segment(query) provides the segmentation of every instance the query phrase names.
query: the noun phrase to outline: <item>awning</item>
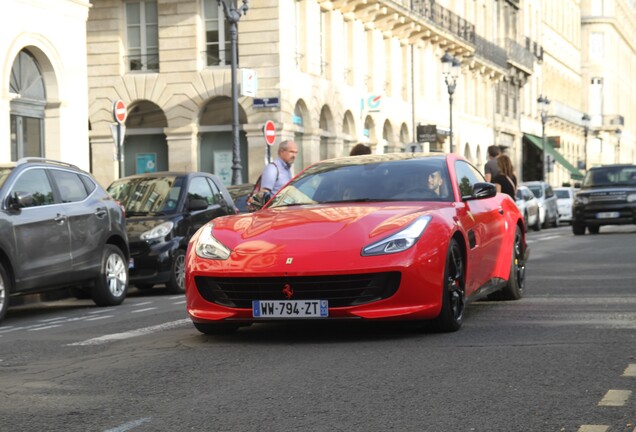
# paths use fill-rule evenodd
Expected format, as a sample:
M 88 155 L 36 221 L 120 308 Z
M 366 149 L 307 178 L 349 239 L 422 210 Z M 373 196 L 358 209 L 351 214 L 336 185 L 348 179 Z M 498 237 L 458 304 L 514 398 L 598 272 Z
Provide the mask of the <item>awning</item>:
M 583 174 L 573 165 L 564 158 L 554 147 L 550 140 L 546 139 L 546 152 L 554 158 L 554 160 L 567 170 L 570 172 L 570 177 L 575 180 L 579 180 L 583 179 Z M 526 138 L 540 150 L 543 151 L 543 143 L 542 138 L 531 134 L 524 134 L 524 138 Z

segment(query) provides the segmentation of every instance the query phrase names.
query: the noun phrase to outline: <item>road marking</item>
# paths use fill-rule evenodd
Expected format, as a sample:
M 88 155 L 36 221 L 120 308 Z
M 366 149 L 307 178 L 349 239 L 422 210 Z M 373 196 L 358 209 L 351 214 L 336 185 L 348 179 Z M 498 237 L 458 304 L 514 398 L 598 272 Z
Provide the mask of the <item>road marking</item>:
M 131 311 L 131 313 L 138 313 L 142 312 L 149 311 L 157 309 L 157 307 L 149 307 L 151 308 L 147 308 L 136 310 Z
M 63 324 L 55 324 L 51 325 L 34 328 L 29 329 L 26 331 L 37 331 L 54 328 L 57 327 L 59 327 Z
M 169 322 L 154 326 L 147 327 L 126 332 L 106 335 L 86 340 L 85 341 L 68 344 L 66 346 L 83 346 L 98 345 L 120 340 L 141 336 L 161 331 L 179 327 L 191 323 L 191 319 L 184 319 L 176 321 Z
M 174 302 L 171 304 L 176 305 L 185 304 L 186 302 L 186 300 L 181 300 L 183 301 Z
M 144 418 L 130 422 L 124 424 L 115 428 L 109 429 L 103 432 L 125 432 L 150 421 L 151 419 L 149 416 L 148 418 Z
M 141 306 L 149 304 L 151 304 L 154 302 L 150 301 L 145 301 L 147 302 L 143 302 L 132 304 L 135 306 Z
M 606 432 L 609 430 L 609 426 L 599 425 L 583 425 L 579 428 L 578 432 Z
M 598 405 L 601 406 L 616 406 L 614 407 L 624 406 L 631 395 L 632 392 L 628 390 L 609 390 L 603 398 Z
M 631 377 L 636 377 L 636 364 L 629 364 L 627 368 L 625 370 L 622 376 Z
M 113 315 L 99 315 L 101 316 L 90 317 L 92 318 L 87 318 L 86 321 L 94 321 L 103 319 L 107 318 L 111 318 L 115 316 Z

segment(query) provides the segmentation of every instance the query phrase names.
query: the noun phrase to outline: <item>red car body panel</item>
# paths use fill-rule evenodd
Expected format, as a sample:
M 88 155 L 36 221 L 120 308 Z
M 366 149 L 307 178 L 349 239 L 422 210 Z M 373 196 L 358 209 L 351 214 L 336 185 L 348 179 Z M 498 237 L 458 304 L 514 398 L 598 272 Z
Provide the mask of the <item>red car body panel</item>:
M 200 323 L 234 320 L 253 322 L 252 309 L 229 307 L 208 301 L 199 292 L 195 278 L 200 276 L 252 278 L 334 275 L 350 275 L 379 272 L 399 272 L 401 276 L 398 290 L 388 298 L 360 305 L 329 308 L 329 318 L 400 319 L 433 319 L 440 313 L 446 256 L 451 237 L 459 240 L 465 252 L 466 268 L 466 297 L 471 296 L 492 279 L 508 280 L 510 273 L 515 229 L 524 222 L 513 200 L 501 193 L 491 198 L 462 201 L 452 165 L 456 157 L 450 154 L 447 158 L 455 200 L 451 202 L 338 203 L 266 208 L 254 213 L 217 218 L 213 222 L 213 236 L 232 251 L 228 260 L 203 259 L 193 252 L 202 230 L 191 239 L 186 258 L 186 294 L 187 312 L 193 321 Z M 422 215 L 429 215 L 431 219 L 423 234 L 411 248 L 398 253 L 363 257 L 362 248 L 401 230 Z

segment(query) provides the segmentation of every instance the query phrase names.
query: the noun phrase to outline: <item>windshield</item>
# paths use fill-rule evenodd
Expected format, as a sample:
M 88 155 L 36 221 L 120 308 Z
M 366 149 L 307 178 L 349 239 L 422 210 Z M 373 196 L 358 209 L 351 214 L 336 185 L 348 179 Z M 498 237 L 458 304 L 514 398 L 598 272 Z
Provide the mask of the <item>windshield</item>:
M 163 176 L 159 177 L 138 177 L 126 178 L 113 182 L 108 189 L 109 194 L 122 205 L 123 205 L 128 215 L 155 213 L 167 213 L 176 212 L 180 193 L 182 186 L 182 178 L 173 176 Z
M 541 198 L 543 195 L 543 188 L 539 185 L 531 185 L 533 186 L 528 186 L 528 187 L 536 198 Z
M 557 199 L 567 199 L 571 198 L 570 192 L 566 190 L 555 190 L 555 192 Z
M 382 161 L 369 163 L 369 159 L 359 156 L 316 165 L 308 169 L 281 191 L 272 202 L 271 207 L 320 203 L 359 202 L 402 201 L 451 201 L 452 197 L 449 177 L 444 158 L 429 158 Z
M 4 184 L 9 175 L 13 169 L 14 168 L 0 168 L 0 188 Z
M 591 169 L 586 175 L 583 182 L 583 187 L 587 188 L 613 186 L 631 186 L 636 187 L 636 165 L 629 166 L 616 166 L 600 167 Z

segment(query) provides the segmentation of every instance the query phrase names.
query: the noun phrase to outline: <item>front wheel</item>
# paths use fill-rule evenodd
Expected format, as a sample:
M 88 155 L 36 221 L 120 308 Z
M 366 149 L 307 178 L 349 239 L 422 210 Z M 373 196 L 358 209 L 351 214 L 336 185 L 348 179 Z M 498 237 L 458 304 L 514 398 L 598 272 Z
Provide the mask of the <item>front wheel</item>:
M 591 234 L 598 234 L 600 231 L 600 226 L 598 225 L 594 225 L 592 226 L 588 226 L 588 230 L 590 233 Z
M 574 235 L 584 235 L 585 233 L 586 228 L 585 225 L 581 224 L 578 224 L 573 222 L 572 225 L 572 231 Z
M 92 290 L 93 301 L 99 306 L 112 306 L 121 304 L 125 299 L 128 288 L 128 269 L 124 254 L 118 247 L 106 243 L 102 255 L 102 264 L 100 274 L 95 280 L 95 284 Z
M 172 293 L 181 294 L 185 292 L 185 258 L 186 254 L 184 250 L 179 249 L 175 251 L 172 261 L 170 278 L 166 285 L 167 289 Z
M 456 240 L 452 239 L 447 253 L 442 290 L 442 307 L 439 316 L 433 320 L 433 327 L 440 332 L 454 332 L 461 328 L 463 321 L 465 305 L 465 274 L 464 261 L 461 249 Z
M 2 263 L 0 263 L 0 322 L 5 318 L 8 308 L 10 298 L 11 284 L 8 274 L 4 267 Z

